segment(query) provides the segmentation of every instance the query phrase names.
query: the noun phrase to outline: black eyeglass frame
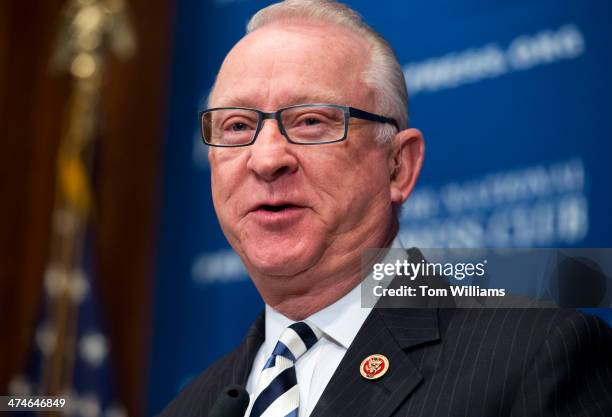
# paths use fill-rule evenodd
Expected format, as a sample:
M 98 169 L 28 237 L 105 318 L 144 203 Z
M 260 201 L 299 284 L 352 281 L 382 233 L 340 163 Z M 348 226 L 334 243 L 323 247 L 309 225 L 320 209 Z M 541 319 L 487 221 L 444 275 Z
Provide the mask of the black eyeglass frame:
M 344 141 L 348 136 L 349 117 L 376 122 L 392 124 L 399 132 L 399 125 L 395 119 L 376 114 L 352 107 L 342 105 L 319 103 L 312 104 L 300 104 L 282 108 L 274 112 L 264 112 L 258 109 L 243 107 L 219 107 L 207 109 L 199 112 L 200 131 L 201 137 L 204 143 L 209 146 L 220 147 L 242 147 L 252 145 L 256 140 L 263 126 L 264 120 L 273 119 L 277 121 L 279 129 L 281 133 L 289 143 L 300 145 L 316 145 L 334 143 Z M 303 107 L 330 107 L 342 110 L 344 114 L 344 134 L 340 139 L 320 142 L 297 142 L 290 139 L 285 129 L 281 119 L 281 113 L 284 111 Z M 203 119 L 205 114 L 212 112 L 217 110 L 247 110 L 256 112 L 259 116 L 255 132 L 251 141 L 247 143 L 234 145 L 220 144 L 213 144 L 208 142 L 204 134 L 204 126 Z

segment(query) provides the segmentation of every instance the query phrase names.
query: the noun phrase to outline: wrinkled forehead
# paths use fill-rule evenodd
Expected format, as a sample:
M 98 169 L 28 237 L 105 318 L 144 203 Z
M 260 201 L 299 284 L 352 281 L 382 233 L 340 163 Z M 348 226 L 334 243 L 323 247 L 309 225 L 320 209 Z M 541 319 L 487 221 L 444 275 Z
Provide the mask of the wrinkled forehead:
M 228 54 L 221 67 L 209 103 L 210 107 L 227 106 L 242 106 L 273 110 L 283 106 L 311 102 L 320 102 L 364 106 L 373 96 L 363 81 L 364 72 L 367 68 L 369 53 L 368 44 L 353 31 L 331 24 L 300 21 L 273 23 L 254 31 L 240 40 Z

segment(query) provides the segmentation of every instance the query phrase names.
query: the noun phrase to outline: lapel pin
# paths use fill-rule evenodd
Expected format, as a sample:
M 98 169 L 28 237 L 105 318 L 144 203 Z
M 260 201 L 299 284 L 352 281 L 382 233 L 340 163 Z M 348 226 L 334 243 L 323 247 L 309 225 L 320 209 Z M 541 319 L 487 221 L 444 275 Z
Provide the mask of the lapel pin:
M 360 372 L 363 377 L 369 380 L 373 380 L 381 378 L 389 369 L 389 361 L 387 357 L 381 354 L 374 354 L 366 357 L 361 363 L 360 368 Z

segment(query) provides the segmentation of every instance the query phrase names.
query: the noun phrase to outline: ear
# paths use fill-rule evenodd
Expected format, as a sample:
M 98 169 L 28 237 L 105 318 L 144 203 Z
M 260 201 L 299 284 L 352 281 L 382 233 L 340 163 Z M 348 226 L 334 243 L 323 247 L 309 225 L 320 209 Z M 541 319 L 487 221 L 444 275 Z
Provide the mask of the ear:
M 392 149 L 389 158 L 390 188 L 390 193 L 391 201 L 397 205 L 401 205 L 408 197 L 414 188 L 422 167 L 424 156 L 424 141 L 422 133 L 418 129 L 411 128 L 398 132 L 392 142 Z

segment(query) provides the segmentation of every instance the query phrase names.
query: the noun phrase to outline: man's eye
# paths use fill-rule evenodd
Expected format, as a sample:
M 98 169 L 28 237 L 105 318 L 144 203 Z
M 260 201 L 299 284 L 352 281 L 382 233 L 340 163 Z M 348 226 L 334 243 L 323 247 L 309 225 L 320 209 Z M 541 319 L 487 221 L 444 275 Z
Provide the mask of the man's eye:
M 322 122 L 318 119 L 314 118 L 310 117 L 312 118 L 308 118 L 303 121 L 304 125 L 309 126 L 320 124 Z
M 226 131 L 233 132 L 241 132 L 249 130 L 251 130 L 251 124 L 245 121 L 232 121 L 224 124 L 224 128 L 222 128 Z
M 319 126 L 328 123 L 327 119 L 323 117 L 316 115 L 318 116 L 311 116 L 301 117 L 295 120 L 293 124 L 292 125 L 296 127 L 310 127 Z
M 231 124 L 230 129 L 233 131 L 243 131 L 247 129 L 248 127 L 245 123 L 239 122 L 235 122 Z

